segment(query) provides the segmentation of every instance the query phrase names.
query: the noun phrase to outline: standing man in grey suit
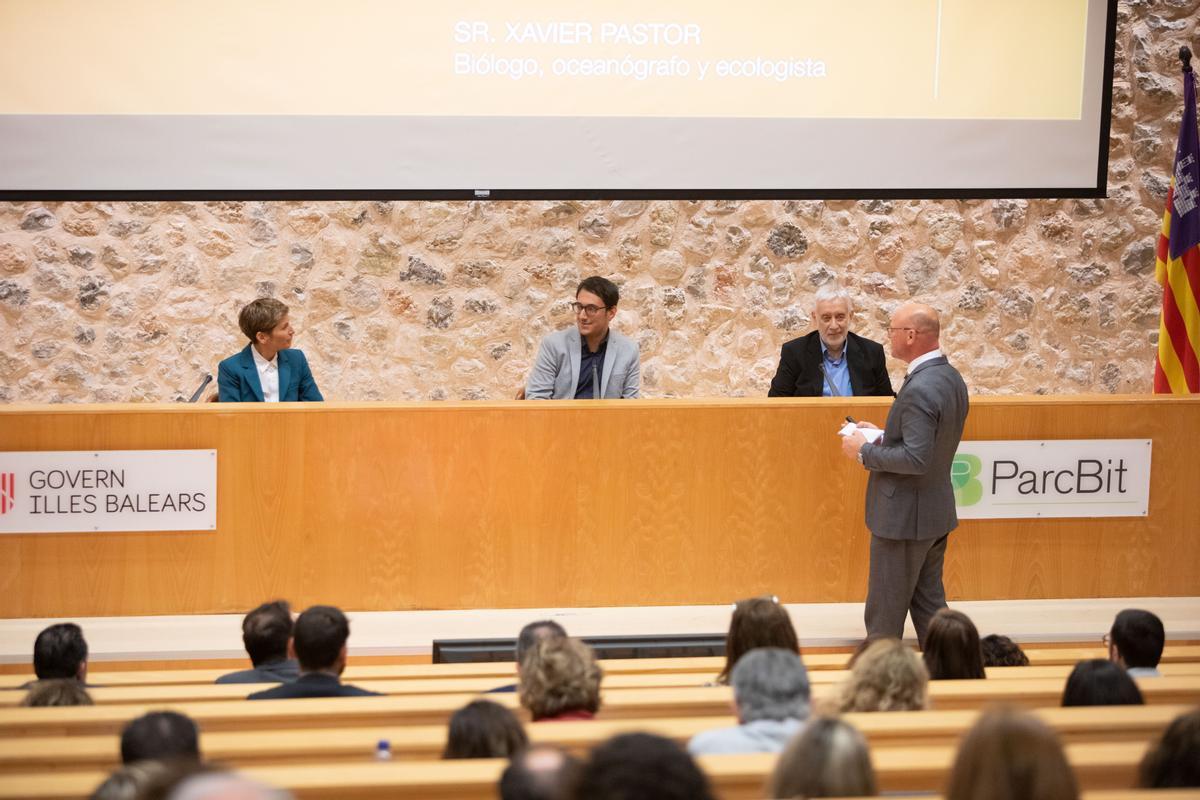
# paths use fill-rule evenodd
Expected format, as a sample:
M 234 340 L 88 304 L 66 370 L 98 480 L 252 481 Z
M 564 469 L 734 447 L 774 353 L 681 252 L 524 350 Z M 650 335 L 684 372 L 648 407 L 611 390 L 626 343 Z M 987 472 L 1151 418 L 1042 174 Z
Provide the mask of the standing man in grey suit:
M 573 308 L 576 326 L 547 335 L 542 341 L 525 389 L 525 399 L 614 399 L 639 397 L 640 357 L 637 343 L 609 327 L 617 311 L 619 292 L 617 286 L 603 277 L 593 276 L 585 279 L 578 285 Z
M 968 413 L 968 393 L 962 377 L 939 350 L 940 319 L 935 309 L 921 303 L 904 304 L 893 314 L 888 332 L 893 355 L 909 364 L 906 378 L 889 412 L 881 439 L 870 445 L 859 431 L 843 438 L 843 452 L 871 471 L 866 492 L 866 524 L 871 532 L 870 567 L 865 617 L 868 638 L 902 637 L 906 613 L 910 612 L 922 647 L 930 621 L 938 609 L 946 606 L 942 574 L 948 535 L 958 525 L 950 471 Z M 877 427 L 860 421 L 859 428 Z

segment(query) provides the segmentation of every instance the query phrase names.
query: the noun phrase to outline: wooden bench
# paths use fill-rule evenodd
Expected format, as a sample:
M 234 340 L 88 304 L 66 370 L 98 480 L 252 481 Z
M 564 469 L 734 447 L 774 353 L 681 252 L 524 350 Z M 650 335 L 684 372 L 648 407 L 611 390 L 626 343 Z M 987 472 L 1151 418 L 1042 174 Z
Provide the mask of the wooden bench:
M 382 664 L 354 665 L 353 658 L 344 675 L 346 682 L 359 682 L 369 680 L 421 680 L 451 678 L 480 678 L 504 683 L 515 681 L 515 666 L 508 662 L 495 662 L 460 664 Z M 235 670 L 229 668 L 207 669 L 104 671 L 101 664 L 94 664 L 90 679 L 93 683 L 107 687 L 171 684 L 213 684 L 218 677 Z M 725 658 L 716 657 L 601 660 L 605 675 L 665 673 L 706 673 L 711 681 L 723 667 Z M 1079 660 L 1108 657 L 1106 651 L 1098 645 L 1093 647 L 1058 647 L 1032 648 L 1025 650 L 1032 666 L 1074 666 Z M 845 669 L 850 656 L 846 653 L 817 653 L 803 655 L 804 663 L 810 672 Z M 1200 645 L 1168 645 L 1163 652 L 1162 665 L 1189 663 L 1200 664 Z M 0 689 L 13 689 L 33 680 L 32 672 L 18 675 L 0 675 Z
M 495 785 L 506 764 L 506 760 L 374 762 L 367 755 L 361 764 L 326 763 L 248 768 L 242 772 L 267 784 L 291 790 L 299 800 L 373 800 L 409 798 L 495 798 Z M 881 792 L 936 792 L 943 788 L 955 757 L 955 746 L 885 748 L 871 754 Z M 1147 748 L 1146 743 L 1077 743 L 1066 747 L 1067 756 L 1083 789 L 1129 789 L 1135 784 L 1137 768 Z M 764 785 L 777 760 L 774 754 L 705 756 L 697 759 L 723 800 L 758 800 L 764 796 Z M 39 775 L 8 775 L 0 785 L 0 800 L 75 800 L 86 797 L 105 776 L 105 771 Z
M 385 724 L 418 725 L 444 724 L 452 713 L 477 697 L 476 693 L 239 702 L 220 701 L 172 704 L 142 704 L 47 708 L 0 708 L 0 739 L 17 736 L 93 735 L 116 733 L 129 720 L 146 712 L 169 707 L 190 715 L 206 731 L 260 730 L 376 726 Z M 731 715 L 732 690 L 727 687 L 605 689 L 600 715 L 608 719 L 663 717 L 710 717 Z M 1064 682 L 1060 679 L 1034 679 L 1015 681 L 940 681 L 931 683 L 929 693 L 932 707 L 938 710 L 975 709 L 994 703 L 1005 703 L 1026 708 L 1047 708 L 1059 706 Z M 1200 704 L 1200 675 L 1137 679 L 1147 704 Z M 815 703 L 834 696 L 840 687 L 834 684 L 818 684 L 812 690 Z M 512 693 L 489 695 L 490 699 L 517 710 L 519 701 Z
M 371 756 L 379 739 L 388 739 L 395 760 L 431 760 L 440 757 L 448 733 L 445 725 L 397 726 L 388 724 L 371 727 L 202 733 L 201 750 L 209 760 L 238 767 L 319 762 L 360 763 Z M 1188 712 L 1191 706 L 1156 706 L 1040 709 L 1034 712 L 1055 730 L 1065 743 L 1153 741 L 1178 715 Z M 92 771 L 115 768 L 120 762 L 118 736 L 111 735 L 13 738 L 0 740 L 0 775 L 36 772 Z M 953 746 L 978 718 L 979 711 L 924 711 L 844 714 L 844 718 L 864 734 L 873 750 L 900 746 Z M 699 732 L 735 724 L 730 716 L 710 717 L 629 719 L 527 725 L 531 741 L 557 744 L 580 754 L 617 733 L 644 729 L 684 743 Z
M 88 691 L 96 704 L 186 703 L 225 700 L 242 701 L 252 692 L 272 687 L 276 684 L 163 684 L 146 686 L 94 687 Z M 386 695 L 484 693 L 504 683 L 495 679 L 464 677 L 450 677 L 439 679 L 402 679 L 357 681 L 354 685 Z M 640 688 L 699 687 L 711 682 L 714 676 L 710 673 L 666 672 L 618 673 L 604 676 L 604 686 L 609 689 Z M 989 668 L 988 680 L 1064 679 L 1071 673 L 1072 665 Z M 823 670 L 809 673 L 812 685 L 841 683 L 849 676 L 848 670 Z M 1168 676 L 1200 676 L 1200 663 L 1178 663 L 1164 666 L 1162 671 Z M 25 695 L 21 692 L 0 692 L 0 708 L 18 706 Z

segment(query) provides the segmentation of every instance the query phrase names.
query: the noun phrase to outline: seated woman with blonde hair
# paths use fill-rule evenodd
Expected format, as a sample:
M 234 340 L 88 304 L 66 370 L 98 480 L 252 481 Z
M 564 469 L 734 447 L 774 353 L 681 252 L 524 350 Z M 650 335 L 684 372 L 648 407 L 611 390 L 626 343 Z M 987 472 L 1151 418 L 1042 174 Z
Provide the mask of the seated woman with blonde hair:
M 590 647 L 578 639 L 567 637 L 549 637 L 540 640 L 523 657 L 519 675 L 518 694 L 521 704 L 529 710 L 533 721 L 582 720 L 593 718 L 600 705 L 600 684 L 602 672 Z
M 849 677 L 841 689 L 839 710 L 843 712 L 868 711 L 897 711 L 920 710 L 926 708 L 929 674 L 920 657 L 912 650 L 897 639 L 881 639 L 871 643 L 855 660 Z

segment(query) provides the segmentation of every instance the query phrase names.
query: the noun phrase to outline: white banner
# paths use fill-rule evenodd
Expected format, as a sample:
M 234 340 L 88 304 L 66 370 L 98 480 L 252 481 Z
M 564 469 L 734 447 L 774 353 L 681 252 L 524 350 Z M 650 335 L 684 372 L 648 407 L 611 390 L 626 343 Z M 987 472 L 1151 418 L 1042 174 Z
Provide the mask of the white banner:
M 172 531 L 214 530 L 216 526 L 216 450 L 128 450 L 118 451 L 0 452 L 0 533 Z
M 964 441 L 960 444 L 951 470 L 959 519 L 1146 516 L 1148 510 L 1152 441 L 1147 439 L 1099 440 Z

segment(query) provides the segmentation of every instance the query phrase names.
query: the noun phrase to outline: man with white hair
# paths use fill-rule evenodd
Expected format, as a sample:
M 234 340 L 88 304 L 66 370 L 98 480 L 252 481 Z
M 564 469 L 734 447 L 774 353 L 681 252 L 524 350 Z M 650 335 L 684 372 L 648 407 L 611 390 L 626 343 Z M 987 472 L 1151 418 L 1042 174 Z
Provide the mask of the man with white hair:
M 769 397 L 818 396 L 832 397 L 856 395 L 863 396 L 894 396 L 883 349 L 880 344 L 848 331 L 853 310 L 850 298 L 846 289 L 827 283 L 816 294 L 812 320 L 816 329 L 807 335 L 787 342 L 783 345 L 779 365 L 769 390 Z
M 789 740 L 801 730 L 810 713 L 810 685 L 806 670 L 797 654 L 781 648 L 756 648 L 743 655 L 734 667 L 731 678 L 735 708 L 739 725 L 705 731 L 694 736 L 688 744 L 688 750 L 693 756 L 719 754 L 762 752 L 779 753 Z

